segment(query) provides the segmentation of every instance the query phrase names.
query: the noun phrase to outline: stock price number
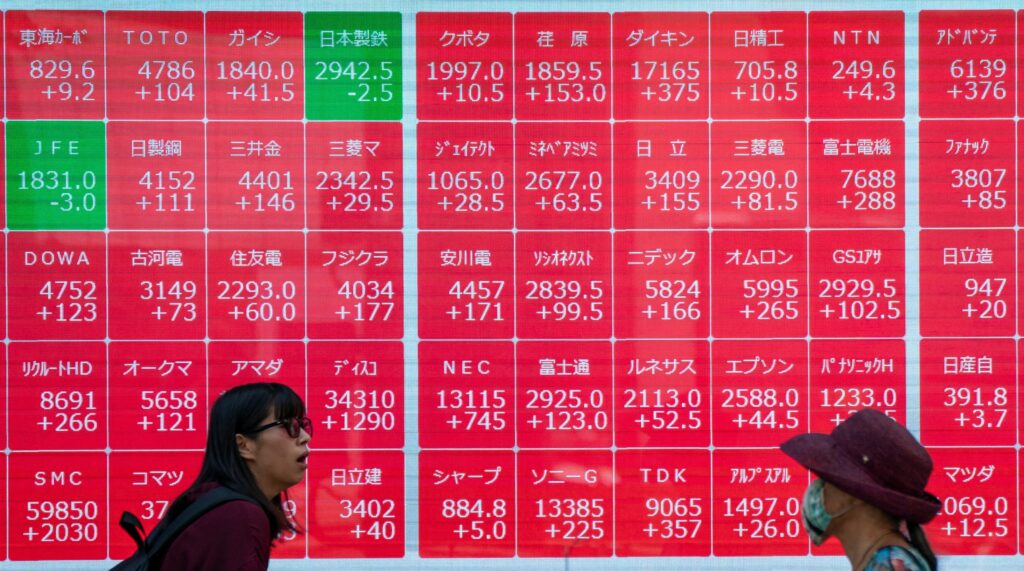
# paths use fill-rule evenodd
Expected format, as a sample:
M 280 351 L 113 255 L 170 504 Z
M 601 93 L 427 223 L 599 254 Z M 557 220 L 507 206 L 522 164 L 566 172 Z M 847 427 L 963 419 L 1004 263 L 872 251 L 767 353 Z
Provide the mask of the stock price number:
M 946 536 L 955 536 L 964 538 L 1005 537 L 1009 535 L 1010 516 L 1008 498 L 1003 496 L 988 498 L 981 496 L 948 496 L 943 499 L 943 514 L 950 518 L 940 529 Z
M 799 292 L 797 279 L 789 278 L 787 279 L 743 279 L 743 299 L 752 301 L 744 303 L 743 307 L 739 312 L 744 318 L 764 321 L 785 320 L 796 320 L 800 315 L 798 298 Z
M 538 519 L 547 520 L 555 520 L 543 528 L 544 533 L 553 539 L 570 540 L 593 540 L 602 539 L 606 534 L 604 517 L 606 510 L 603 498 L 547 498 L 535 500 L 535 515 Z
M 471 280 L 469 281 L 455 281 L 449 289 L 448 295 L 456 299 L 457 303 L 451 305 L 445 313 L 450 316 L 452 320 L 475 321 L 491 321 L 498 322 L 506 320 L 503 303 L 498 300 L 504 290 L 505 280 Z
M 699 429 L 703 426 L 701 406 L 702 398 L 700 390 L 695 388 L 684 390 L 675 388 L 657 389 L 629 389 L 624 390 L 625 401 L 622 405 L 624 409 L 636 409 L 641 413 L 633 420 L 641 429 L 664 430 L 692 430 Z
M 644 515 L 649 521 L 648 525 L 641 531 L 648 537 L 669 540 L 693 539 L 698 534 L 702 526 L 703 507 L 701 498 L 690 498 L 652 497 L 644 499 Z
M 342 282 L 337 291 L 337 295 L 342 299 L 347 301 L 334 313 L 343 321 L 387 321 L 392 315 L 395 305 L 394 299 L 395 295 L 394 285 L 391 280 L 360 280 Z
M 526 62 L 526 82 L 531 86 L 525 93 L 531 102 L 558 103 L 604 102 L 607 96 L 607 87 L 601 82 L 603 78 L 602 62 L 592 61 L 585 66 L 576 61 L 542 61 L 538 62 Z
M 732 528 L 737 537 L 755 539 L 778 539 L 799 537 L 803 532 L 799 518 L 801 508 L 799 498 L 757 497 L 748 498 L 725 498 L 723 517 L 730 518 L 740 518 L 744 519 Z
M 753 103 L 788 102 L 796 100 L 798 96 L 798 63 L 793 60 L 788 60 L 779 62 L 772 60 L 750 61 L 734 61 L 737 67 L 735 79 L 738 83 L 731 93 L 737 101 L 744 101 Z
M 153 281 L 144 279 L 140 284 L 142 291 L 140 295 L 140 300 L 157 302 L 156 306 L 150 313 L 158 320 L 193 322 L 197 319 L 197 305 L 195 301 L 198 291 L 197 283 L 191 280 L 166 282 L 161 280 Z
M 527 280 L 526 285 L 527 291 L 525 295 L 526 300 L 542 302 L 535 312 L 543 320 L 550 318 L 554 321 L 598 321 L 604 318 L 603 305 L 603 282 L 599 280 L 591 280 L 585 285 L 577 280 Z
M 39 409 L 45 412 L 41 419 L 35 423 L 44 431 L 65 432 L 94 432 L 98 430 L 99 424 L 96 409 L 94 391 L 61 390 L 59 391 L 44 391 L 40 393 Z
M 478 61 L 432 61 L 427 64 L 427 81 L 453 82 L 453 85 L 444 85 L 435 92 L 438 98 L 445 102 L 459 103 L 502 102 L 505 98 L 505 84 L 503 80 L 505 73 L 505 68 L 502 62 L 495 61 L 488 64 Z
M 724 388 L 721 392 L 722 400 L 720 405 L 721 409 L 738 409 L 731 421 L 740 430 L 749 428 L 757 430 L 791 430 L 797 428 L 800 423 L 799 412 L 800 398 L 798 389 L 790 388 L 782 390 L 774 388 Z M 743 410 L 750 410 L 749 416 L 744 414 Z
M 337 430 L 342 432 L 355 431 L 392 431 L 396 425 L 395 409 L 397 404 L 397 395 L 392 389 L 370 390 L 354 389 L 339 391 L 331 389 L 325 392 L 326 401 L 325 408 L 328 412 L 322 423 L 329 430 Z
M 449 389 L 437 391 L 437 410 L 451 411 L 445 423 L 454 430 L 472 431 L 473 430 L 500 431 L 505 429 L 507 425 L 507 413 L 506 408 L 508 401 L 505 389 Z
M 441 508 L 442 518 L 459 521 L 453 532 L 460 540 L 467 539 L 472 541 L 491 540 L 502 540 L 507 537 L 508 531 L 506 522 L 501 520 L 509 514 L 506 501 L 502 499 L 496 499 L 486 502 L 481 499 L 474 500 L 461 498 L 457 499 L 447 498 L 442 501 Z
M 497 171 L 487 173 L 477 170 L 461 170 L 455 171 L 448 170 L 444 171 L 429 171 L 427 190 L 446 193 L 437 203 L 445 211 L 474 213 L 479 212 L 501 212 L 505 210 L 504 192 L 506 181 L 504 173 Z
M 901 301 L 897 299 L 896 280 L 892 278 L 882 279 L 880 287 L 873 279 L 837 278 L 837 279 L 819 279 L 819 298 L 826 301 L 818 311 L 827 319 L 850 320 L 882 320 L 899 319 L 902 315 Z
M 80 65 L 76 65 L 69 60 L 37 59 L 29 62 L 29 77 L 34 80 L 40 80 L 45 82 L 46 87 L 40 89 L 40 93 L 49 101 L 95 101 L 95 84 L 93 80 L 96 74 L 94 60 L 85 60 Z
M 141 410 L 146 411 L 137 423 L 145 431 L 153 430 L 157 432 L 193 432 L 197 430 L 195 423 L 195 412 L 198 407 L 198 392 L 191 390 L 144 390 L 140 392 Z
M 231 302 L 245 302 L 233 304 L 227 313 L 235 320 L 253 322 L 293 321 L 296 317 L 297 309 L 294 301 L 297 291 L 294 281 L 283 281 L 280 285 L 268 280 L 218 280 L 217 287 L 219 291 L 216 299 Z
M 1007 420 L 1009 409 L 1008 389 L 1004 387 L 995 387 L 989 392 L 979 387 L 943 387 L 943 406 L 959 413 L 954 419 L 955 423 L 962 428 L 983 429 L 997 429 L 1002 427 Z
M 896 96 L 896 84 L 893 80 L 896 76 L 896 66 L 894 60 L 885 60 L 879 66 L 870 60 L 853 60 L 849 61 L 835 60 L 831 64 L 833 68 L 832 79 L 848 83 L 847 88 L 841 92 L 850 100 L 857 98 L 867 101 L 892 101 Z
M 641 96 L 648 102 L 697 102 L 700 98 L 700 61 L 654 61 L 646 60 L 632 62 L 630 79 L 637 82 L 642 82 L 644 87 L 640 92 Z
M 526 410 L 531 411 L 542 411 L 528 414 L 529 418 L 525 422 L 534 430 L 557 431 L 604 430 L 609 427 L 609 415 L 604 409 L 605 394 L 597 388 L 586 392 L 582 389 L 528 389 L 526 393 L 527 399 Z
M 42 285 L 38 294 L 47 301 L 36 313 L 43 321 L 53 320 L 57 322 L 78 323 L 94 322 L 98 319 L 97 302 L 97 285 L 95 281 L 89 280 L 48 280 Z
M 951 62 L 949 68 L 949 77 L 956 81 L 946 90 L 954 100 L 971 101 L 1003 101 L 1007 96 L 1006 74 L 1008 69 L 1007 62 L 1003 59 L 978 58 L 980 59 L 956 59 Z

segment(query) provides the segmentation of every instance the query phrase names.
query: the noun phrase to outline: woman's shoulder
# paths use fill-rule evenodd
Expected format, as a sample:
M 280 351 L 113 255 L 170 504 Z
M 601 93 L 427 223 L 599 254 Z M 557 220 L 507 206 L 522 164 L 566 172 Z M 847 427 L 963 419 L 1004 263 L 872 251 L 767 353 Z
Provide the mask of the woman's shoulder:
M 271 546 L 269 518 L 261 507 L 253 502 L 245 500 L 233 500 L 222 504 L 203 514 L 178 535 L 172 542 L 165 555 L 161 569 L 168 571 L 172 569 L 266 569 Z
M 209 526 L 216 530 L 218 524 L 231 524 L 227 527 L 232 529 L 247 528 L 264 531 L 265 535 L 269 538 L 270 534 L 270 522 L 267 515 L 261 506 L 249 500 L 231 500 L 215 507 L 198 518 L 187 530 L 191 531 L 194 527 Z
M 913 547 L 895 546 L 887 546 L 879 549 L 865 567 L 865 571 L 930 571 L 923 557 Z

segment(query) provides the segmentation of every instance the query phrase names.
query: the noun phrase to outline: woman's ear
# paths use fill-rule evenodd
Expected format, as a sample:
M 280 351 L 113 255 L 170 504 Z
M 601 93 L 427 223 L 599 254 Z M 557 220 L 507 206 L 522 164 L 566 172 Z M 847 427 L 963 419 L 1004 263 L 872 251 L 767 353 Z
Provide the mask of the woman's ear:
M 241 434 L 236 434 L 236 444 L 240 457 L 245 460 L 255 460 L 254 440 L 247 437 Z

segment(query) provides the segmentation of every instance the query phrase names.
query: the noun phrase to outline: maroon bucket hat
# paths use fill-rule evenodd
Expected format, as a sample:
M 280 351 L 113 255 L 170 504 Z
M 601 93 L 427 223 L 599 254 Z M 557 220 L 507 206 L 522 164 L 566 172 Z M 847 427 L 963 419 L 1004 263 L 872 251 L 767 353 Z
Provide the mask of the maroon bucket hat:
M 933 468 L 932 460 L 925 449 L 904 427 L 881 412 L 870 409 L 864 409 L 853 414 L 827 435 L 816 433 L 795 436 L 781 445 L 781 450 L 819 477 L 848 493 L 901 519 L 920 524 L 926 523 L 934 518 L 941 509 L 941 501 L 925 489 Z

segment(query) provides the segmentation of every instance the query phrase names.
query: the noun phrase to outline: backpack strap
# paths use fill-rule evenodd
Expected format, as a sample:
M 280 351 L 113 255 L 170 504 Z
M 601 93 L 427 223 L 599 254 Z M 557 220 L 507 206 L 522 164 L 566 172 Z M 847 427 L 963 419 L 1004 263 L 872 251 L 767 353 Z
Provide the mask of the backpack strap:
M 232 501 L 241 500 L 257 503 L 248 496 L 225 487 L 217 487 L 201 496 L 184 510 L 172 521 L 159 523 L 145 540 L 145 552 L 151 556 L 157 554 L 171 542 L 177 535 L 207 512 L 222 504 Z M 122 527 L 125 518 L 123 514 L 122 519 Z
M 137 516 L 130 512 L 124 511 L 121 516 L 119 524 L 132 539 L 139 550 L 143 550 L 145 545 L 145 535 L 144 528 Z

